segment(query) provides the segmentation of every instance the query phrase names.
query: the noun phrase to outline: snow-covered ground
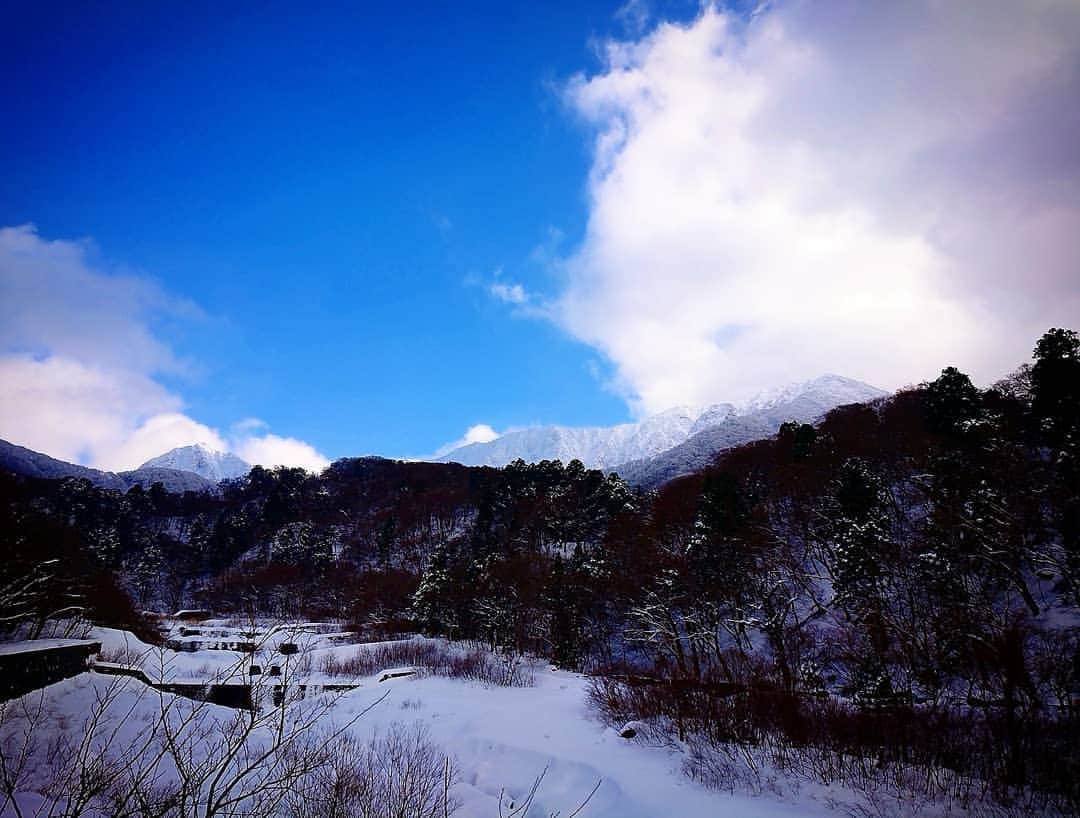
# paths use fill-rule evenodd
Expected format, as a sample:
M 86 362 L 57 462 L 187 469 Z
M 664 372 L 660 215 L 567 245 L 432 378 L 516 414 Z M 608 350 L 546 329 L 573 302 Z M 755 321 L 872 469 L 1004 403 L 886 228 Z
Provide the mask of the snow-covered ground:
M 498 799 L 501 789 L 520 802 L 538 775 L 545 774 L 529 816 L 568 815 L 601 782 L 597 791 L 581 814 L 583 818 L 695 818 L 836 815 L 824 806 L 804 799 L 796 803 L 707 791 L 684 777 L 680 770 L 682 755 L 677 751 L 647 746 L 619 737 L 616 731 L 595 721 L 586 709 L 586 679 L 577 674 L 560 671 L 539 671 L 534 688 L 485 687 L 451 678 L 401 678 L 355 690 L 341 698 L 332 716 L 338 720 L 369 706 L 389 688 L 388 697 L 357 722 L 353 729 L 364 734 L 396 722 L 423 721 L 433 739 L 457 760 L 462 779 L 455 793 L 462 801 L 461 818 L 485 818 L 498 815 Z
M 676 749 L 648 746 L 639 739 L 622 739 L 615 730 L 598 722 L 588 711 L 586 677 L 537 665 L 533 687 L 500 687 L 436 676 L 394 678 L 379 682 L 380 673 L 351 681 L 360 686 L 335 698 L 320 727 L 330 730 L 362 715 L 347 729 L 362 741 L 397 724 L 411 726 L 420 721 L 443 753 L 453 757 L 459 776 L 451 794 L 461 803 L 460 818 L 498 817 L 500 792 L 520 804 L 539 775 L 544 776 L 528 816 L 568 815 L 599 785 L 580 818 L 693 818 L 837 815 L 805 787 L 797 797 L 752 796 L 710 791 L 688 780 L 680 770 L 684 756 Z M 46 688 L 49 733 L 65 733 L 75 742 L 95 701 L 100 701 L 106 688 L 121 691 L 111 706 L 130 717 L 133 726 L 151 724 L 163 699 L 137 680 L 87 673 Z M 106 656 L 124 651 L 145 669 L 165 664 L 177 678 L 195 678 L 244 664 L 245 655 L 224 651 L 179 652 L 149 648 L 123 632 L 96 628 L 93 637 L 103 641 Z M 328 653 L 342 660 L 375 646 L 327 644 L 322 634 L 308 634 L 314 669 Z M 204 704 L 205 718 L 227 719 L 231 710 Z M 318 703 L 310 698 L 291 706 L 308 709 Z M 31 805 L 35 797 L 27 792 L 19 801 Z M 282 631 L 293 641 L 299 632 L 295 628 Z

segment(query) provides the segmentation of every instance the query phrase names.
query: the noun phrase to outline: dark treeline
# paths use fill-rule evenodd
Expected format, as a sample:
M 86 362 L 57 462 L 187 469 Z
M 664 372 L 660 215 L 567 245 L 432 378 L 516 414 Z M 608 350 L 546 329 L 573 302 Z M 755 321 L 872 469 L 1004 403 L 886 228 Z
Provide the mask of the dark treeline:
M 1080 616 L 1080 339 L 1071 331 L 1051 330 L 1038 343 L 1032 363 L 986 391 L 951 367 L 935 380 L 871 404 L 836 408 L 817 425 L 785 424 L 774 438 L 725 452 L 712 467 L 645 495 L 578 462 L 515 463 L 501 470 L 364 458 L 339 461 L 317 477 L 298 470 L 257 468 L 215 496 L 132 490 L 125 494 L 92 488 L 86 481 L 0 477 L 4 563 L 0 586 L 30 589 L 3 608 L 32 621 L 70 604 L 84 605 L 101 620 L 121 622 L 136 608 L 206 607 L 281 616 L 340 617 L 373 634 L 419 630 L 548 656 L 559 665 L 595 673 L 594 703 L 610 720 L 643 719 L 695 747 L 693 772 L 709 783 L 723 746 L 768 748 L 767 761 L 829 781 L 858 782 L 865 766 L 945 771 L 919 785 L 930 795 L 984 798 L 1067 814 L 1080 806 Z
M 370 630 L 414 629 L 417 617 L 439 617 L 429 627 L 467 638 L 484 633 L 494 642 L 510 641 L 523 649 L 543 649 L 529 616 L 557 556 L 602 548 L 611 520 L 642 503 L 618 478 L 582 468 L 579 462 L 516 463 L 503 470 L 362 458 L 339 460 L 317 477 L 298 469 L 255 467 L 246 478 L 222 484 L 221 496 L 134 487 L 125 493 L 96 488 L 83 479 L 41 480 L 0 473 L 0 537 L 5 556 L 0 582 L 11 589 L 3 605 L 9 623 L 46 620 L 62 609 L 84 606 L 95 621 L 129 625 L 135 611 L 206 607 L 216 611 L 282 617 L 339 617 Z M 504 632 L 502 612 L 478 615 L 481 594 L 497 605 L 512 605 L 510 595 L 521 595 L 518 639 Z M 438 586 L 439 565 L 468 580 L 458 591 Z M 456 627 L 449 608 L 459 603 L 456 612 L 469 627 Z

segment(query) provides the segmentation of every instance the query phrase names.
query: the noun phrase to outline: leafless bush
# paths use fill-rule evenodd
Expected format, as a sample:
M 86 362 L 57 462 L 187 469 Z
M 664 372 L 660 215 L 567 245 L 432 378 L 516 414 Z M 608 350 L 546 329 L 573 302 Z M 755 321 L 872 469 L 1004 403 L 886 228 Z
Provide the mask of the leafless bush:
M 147 800 L 134 798 L 134 789 L 148 794 L 156 785 L 159 742 L 156 721 L 143 722 L 130 718 L 143 697 L 151 692 L 146 686 L 135 689 L 128 679 L 117 678 L 96 691 L 81 726 L 74 736 L 62 729 L 66 722 L 54 713 L 44 690 L 0 704 L 0 813 L 21 816 L 78 816 L 105 811 L 117 815 L 131 814 L 110 808 L 115 804 L 128 805 Z M 34 792 L 40 797 L 34 809 L 21 807 L 17 794 Z M 126 723 L 129 729 L 123 741 L 115 740 Z
M 908 707 L 859 709 L 830 697 L 803 697 L 760 686 L 720 692 L 704 682 L 597 677 L 590 682 L 589 701 L 605 722 L 616 726 L 633 719 L 644 723 L 647 739 L 655 743 L 684 744 L 688 751 L 684 770 L 693 778 L 712 788 L 758 792 L 776 789 L 775 771 L 803 780 L 840 785 L 860 795 L 858 807 L 876 815 L 898 810 L 913 814 L 933 803 L 945 803 L 988 815 L 1072 815 L 1080 809 L 1080 758 L 1076 749 L 1077 721 L 1069 717 L 1047 718 L 1033 713 L 1020 725 L 1003 713 Z
M 411 727 L 398 723 L 365 742 L 349 737 L 340 737 L 329 746 L 327 763 L 299 781 L 286 795 L 283 818 L 445 818 L 455 812 L 459 806 L 448 792 L 457 778 L 453 764 L 429 738 L 426 728 L 418 722 Z
M 332 735 L 318 734 L 317 728 L 342 694 L 327 694 L 301 702 L 302 687 L 292 684 L 279 707 L 258 706 L 270 691 L 252 691 L 256 706 L 250 709 L 229 709 L 157 690 L 129 677 L 87 676 L 89 700 L 78 724 L 59 714 L 63 709 L 48 689 L 0 705 L 0 813 L 18 816 L 61 816 L 75 818 L 86 815 L 149 816 L 156 818 L 205 818 L 228 815 L 268 818 L 277 814 L 284 796 L 301 780 L 330 762 L 329 749 L 367 710 L 336 726 Z M 20 805 L 29 795 L 33 807 Z
M 419 672 L 437 676 L 470 680 L 490 685 L 512 687 L 529 687 L 535 683 L 535 679 L 523 658 L 517 655 L 496 655 L 482 649 L 456 651 L 445 645 L 434 641 L 409 640 L 361 648 L 349 658 L 341 659 L 332 654 L 325 656 L 320 669 L 329 676 L 354 678 L 372 675 L 388 668 L 404 666 L 415 667 Z
M 684 774 L 707 788 L 734 793 L 769 794 L 781 797 L 797 794 L 799 788 L 797 780 L 779 776 L 754 748 L 733 743 L 716 745 L 698 736 L 692 736 L 688 742 L 686 755 L 682 767 Z
M 336 654 L 327 654 L 322 661 L 320 670 L 328 675 L 334 676 L 357 677 L 369 676 L 388 668 L 397 666 L 432 667 L 442 661 L 446 653 L 437 643 L 415 640 L 410 640 L 362 647 L 347 658 L 341 658 Z

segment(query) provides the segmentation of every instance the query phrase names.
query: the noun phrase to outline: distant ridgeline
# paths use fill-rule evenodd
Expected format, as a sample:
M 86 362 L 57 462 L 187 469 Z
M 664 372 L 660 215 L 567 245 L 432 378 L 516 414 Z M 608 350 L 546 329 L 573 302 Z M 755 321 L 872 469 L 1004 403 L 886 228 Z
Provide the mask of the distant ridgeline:
M 14 474 L 47 479 L 74 478 L 86 480 L 92 485 L 101 488 L 124 491 L 136 485 L 148 489 L 157 482 L 163 490 L 180 493 L 187 491 L 205 492 L 213 490 L 217 482 L 192 471 L 146 464 L 137 469 L 123 472 L 108 472 L 62 461 L 0 439 L 0 469 Z
M 631 485 L 654 488 L 675 477 L 707 467 L 720 451 L 774 435 L 781 423 L 792 421 L 811 423 L 820 420 L 826 412 L 839 406 L 868 401 L 885 396 L 886 392 L 864 383 L 836 375 L 826 375 L 765 393 L 741 404 L 722 403 L 704 407 L 677 407 L 635 422 L 606 427 L 537 426 L 509 432 L 491 441 L 466 445 L 444 455 L 440 460 L 471 465 L 504 466 L 519 458 L 531 463 L 547 459 L 580 460 L 588 467 L 616 472 Z

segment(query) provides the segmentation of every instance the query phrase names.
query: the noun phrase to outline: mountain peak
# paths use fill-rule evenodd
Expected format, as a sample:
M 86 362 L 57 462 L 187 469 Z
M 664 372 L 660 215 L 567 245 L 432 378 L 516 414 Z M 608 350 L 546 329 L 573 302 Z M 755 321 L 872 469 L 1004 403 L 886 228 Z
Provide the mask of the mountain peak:
M 215 482 L 226 479 L 232 479 L 246 475 L 250 469 L 250 465 L 232 453 L 220 451 L 200 443 L 196 443 L 175 448 L 161 455 L 147 461 L 139 468 L 167 468 L 192 472 Z
M 843 404 L 861 402 L 884 396 L 884 391 L 860 381 L 831 373 L 827 373 L 810 380 L 793 383 L 783 387 L 763 391 L 737 406 L 738 415 L 746 415 L 784 405 L 799 400 L 806 400 L 832 408 Z

